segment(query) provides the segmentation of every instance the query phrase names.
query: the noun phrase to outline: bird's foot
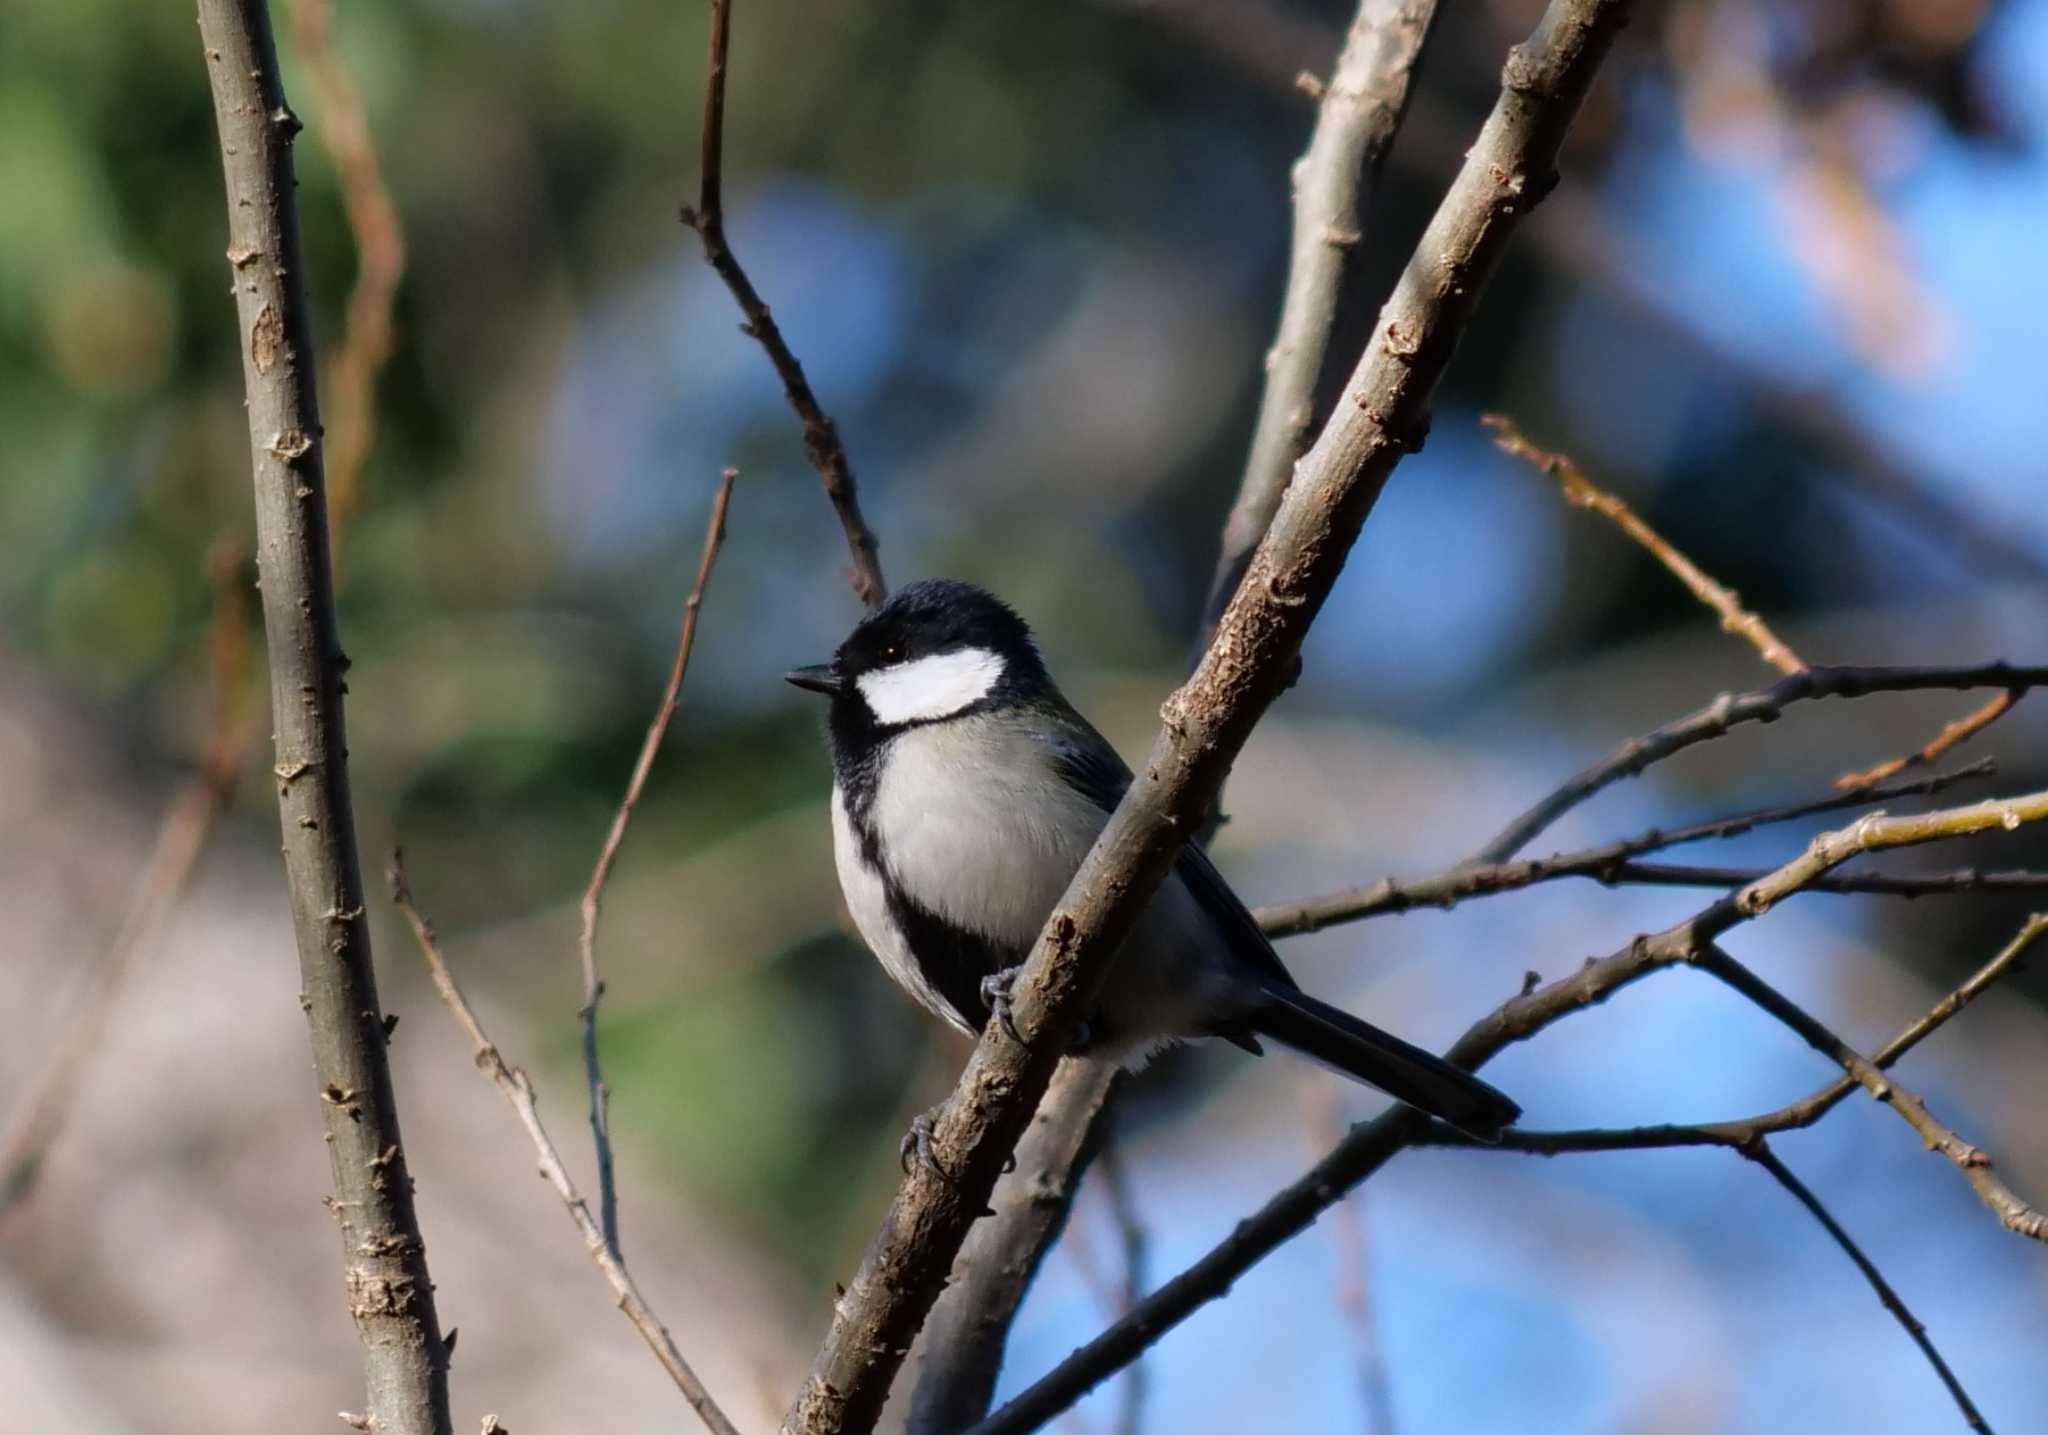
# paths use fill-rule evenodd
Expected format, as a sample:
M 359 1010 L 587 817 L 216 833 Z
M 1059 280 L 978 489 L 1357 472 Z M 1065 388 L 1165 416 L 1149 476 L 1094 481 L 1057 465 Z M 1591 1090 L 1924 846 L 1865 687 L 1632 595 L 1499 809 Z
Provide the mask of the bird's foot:
M 913 1161 L 941 1177 L 948 1175 L 938 1161 L 933 1148 L 936 1119 L 947 1103 L 942 1101 L 914 1119 L 899 1145 L 899 1164 L 906 1175 L 911 1172 Z
M 984 978 L 980 985 L 980 994 L 992 1017 L 1011 1038 L 1021 1044 L 1028 1045 L 1015 1026 L 1013 1014 L 1011 990 L 1022 969 L 1021 964 L 1002 969 Z

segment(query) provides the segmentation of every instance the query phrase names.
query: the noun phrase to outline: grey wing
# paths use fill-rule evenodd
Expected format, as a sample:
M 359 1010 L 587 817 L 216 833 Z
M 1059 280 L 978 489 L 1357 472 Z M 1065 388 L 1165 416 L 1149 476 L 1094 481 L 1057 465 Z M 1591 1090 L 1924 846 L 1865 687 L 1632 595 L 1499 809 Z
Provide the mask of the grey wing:
M 1261 928 L 1203 850 L 1192 843 L 1182 849 L 1175 871 L 1234 954 L 1275 986 L 1290 990 L 1298 988 Z M 1043 738 L 1052 749 L 1055 766 L 1063 780 L 1108 813 L 1114 810 L 1133 781 L 1132 772 L 1110 745 L 1077 713 L 1070 713 L 1067 730 L 1048 731 Z

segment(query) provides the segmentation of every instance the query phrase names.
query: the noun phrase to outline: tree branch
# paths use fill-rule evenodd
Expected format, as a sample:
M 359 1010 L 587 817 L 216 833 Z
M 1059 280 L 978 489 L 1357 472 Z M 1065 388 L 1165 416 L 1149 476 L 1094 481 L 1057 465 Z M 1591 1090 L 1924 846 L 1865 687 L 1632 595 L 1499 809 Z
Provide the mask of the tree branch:
M 1760 827 L 1842 809 L 1933 793 L 1995 771 L 1995 763 L 1988 758 L 1946 774 L 1746 812 L 1671 829 L 1652 829 L 1630 838 L 1542 858 L 1458 866 L 1418 879 L 1383 878 L 1372 884 L 1298 902 L 1260 907 L 1253 914 L 1270 938 L 1311 933 L 1336 924 L 1427 907 L 1447 909 L 1469 898 L 1492 895 L 1566 877 L 1590 878 L 1608 884 L 1738 886 L 1764 875 L 1758 870 L 1665 866 L 1630 861 L 1636 856 L 1695 841 L 1743 835 Z M 1902 895 L 1986 889 L 1988 884 L 2012 882 L 2007 890 L 2032 888 L 2039 874 L 1958 872 L 1947 877 L 1835 877 L 1814 885 L 1816 891 L 1879 891 Z
M 1999 663 L 1953 667 L 1812 667 L 1787 676 L 1768 689 L 1741 694 L 1724 694 L 1701 710 L 1620 745 L 1610 756 L 1580 772 L 1515 820 L 1469 859 L 1474 864 L 1504 862 L 1566 813 L 1621 778 L 1636 776 L 1652 765 L 1697 744 L 1720 737 L 1740 724 L 1773 722 L 1793 703 L 1828 697 L 1857 698 L 1876 693 L 2000 687 L 2017 695 L 2048 681 L 2048 667 Z
M 523 1069 L 508 1065 L 475 1016 L 445 960 L 432 927 L 418 909 L 409 890 L 400 852 L 393 850 L 386 870 L 390 894 L 411 928 L 438 993 L 476 1048 L 476 1066 L 499 1088 L 525 1128 L 538 1156 L 540 1172 L 562 1201 L 594 1261 L 613 1290 L 619 1309 L 630 1321 L 712 1435 L 738 1435 L 737 1429 L 723 1412 L 675 1346 L 669 1332 L 639 1294 L 629 1272 L 572 1181 L 540 1119 L 532 1084 Z
M 1339 313 L 1343 281 L 1362 245 L 1379 174 L 1405 113 L 1411 82 L 1436 16 L 1437 0 L 1362 0 L 1329 80 L 1322 88 L 1311 144 L 1294 170 L 1293 237 L 1285 294 L 1276 337 L 1266 359 L 1267 375 L 1251 449 L 1237 497 L 1224 526 L 1220 555 L 1203 609 L 1195 652 L 1203 652 L 1257 545 L 1272 521 L 1296 464 L 1314 436 L 1316 398 Z
M 711 0 L 698 205 L 681 207 L 680 220 L 699 235 L 707 261 L 732 294 L 743 315 L 742 332 L 755 339 L 766 352 L 784 386 L 786 397 L 801 423 L 805 450 L 839 519 L 853 561 L 849 579 L 857 598 L 871 610 L 884 600 L 887 590 L 878 559 L 878 542 L 861 514 L 856 480 L 835 424 L 819 403 L 799 361 L 730 246 L 725 234 L 722 201 L 722 148 L 725 82 L 730 38 L 731 0 Z
M 614 817 L 580 903 L 579 953 L 584 987 L 579 1015 L 589 1100 L 589 1117 L 596 1153 L 601 1218 L 606 1243 L 615 1258 L 620 1252 L 613 1153 L 608 1124 L 608 1088 L 603 1079 L 598 1050 L 597 1009 L 605 989 L 597 968 L 596 935 L 604 889 L 623 843 L 626 830 L 679 703 L 680 692 L 694 644 L 698 614 L 725 532 L 726 514 L 738 470 L 726 468 L 716 491 L 694 582 L 685 603 L 682 626 L 660 702 L 646 732 L 625 793 Z
M 1942 1382 L 1972 1430 L 1991 1435 L 1991 1429 L 1918 1320 L 1872 1262 L 1819 1198 L 1781 1161 L 1761 1137 L 1741 1153 L 1765 1170 L 1804 1206 L 1858 1268 L 1879 1299 L 1915 1343 Z
M 1150 756 L 1055 910 L 1012 990 L 1017 1041 L 996 1022 L 985 1031 L 933 1133 L 934 1166 L 915 1163 L 848 1289 L 785 1427 L 792 1435 L 871 1430 L 907 1348 L 1050 1078 L 1055 1060 L 1093 1000 L 1110 959 L 1214 799 L 1228 766 L 1293 669 L 1301 644 L 1393 466 L 1426 434 L 1430 398 L 1484 286 L 1524 214 L 1554 185 L 1557 150 L 1629 6 L 1626 0 L 1553 0 L 1531 40 L 1509 53 L 1498 103 L 1387 305 L 1335 415 L 1300 466 L 1200 665 L 1161 709 L 1164 725 Z
M 1052 1245 L 1066 1225 L 1084 1173 L 1105 1140 L 1121 1070 L 1107 1062 L 1062 1062 L 1015 1153 L 1016 1169 L 997 1186 L 991 1203 L 994 1215 L 975 1223 L 963 1244 L 947 1288 L 935 1304 L 923 1332 L 924 1359 L 911 1398 L 906 1435 L 954 1435 L 987 1412 L 1002 1367 L 1008 1335 L 1020 1305 Z
M 285 864 L 313 1054 L 334 1177 L 331 1208 L 341 1230 L 349 1305 L 363 1347 L 370 1418 L 381 1435 L 449 1435 L 447 1361 L 403 1148 L 370 949 L 348 779 L 340 649 L 334 608 L 312 340 L 296 211 L 291 141 L 298 127 L 282 93 L 268 11 L 262 0 L 199 0 L 198 13 L 223 158 L 228 213 L 228 259 L 241 329 L 263 610 L 270 661 L 277 785 Z
M 1557 482 L 1568 504 L 1602 514 L 1661 563 L 1697 599 L 1721 618 L 1723 630 L 1746 638 L 1766 663 L 1789 675 L 1809 666 L 1756 614 L 1742 607 L 1738 595 L 1709 576 L 1617 497 L 1593 484 L 1568 456 L 1539 448 L 1525 437 L 1506 415 L 1494 413 L 1482 415 L 1481 423 L 1494 432 L 1497 447 L 1528 462 Z
M 1051 1419 L 1208 1302 L 1223 1296 L 1237 1279 L 1406 1147 L 1436 1140 L 1432 1121 L 1410 1108 L 1397 1106 L 1353 1131 L 1306 1174 L 1236 1225 L 1230 1235 L 967 1434 L 1022 1435 Z M 1530 987 L 1469 1028 L 1446 1056 L 1464 1069 L 1474 1070 L 1507 1046 L 1528 1039 L 1555 1022 L 1598 1003 L 1655 971 L 1691 961 L 1710 943 L 1736 925 L 1757 918 L 1832 868 L 1863 852 L 1935 841 L 2048 816 L 2048 791 L 2023 797 L 1907 817 L 1866 816 L 1851 827 L 1818 835 L 1800 857 L 1673 926 L 1642 937 L 1548 985 Z M 1509 1127 L 1501 1144 L 1515 1150 L 1516 1130 Z

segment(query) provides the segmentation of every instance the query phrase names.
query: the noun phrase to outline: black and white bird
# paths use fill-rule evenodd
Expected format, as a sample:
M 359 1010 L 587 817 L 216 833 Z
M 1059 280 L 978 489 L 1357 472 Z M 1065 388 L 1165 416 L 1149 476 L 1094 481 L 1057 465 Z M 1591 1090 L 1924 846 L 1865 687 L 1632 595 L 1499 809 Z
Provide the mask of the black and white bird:
M 792 671 L 787 681 L 830 697 L 829 731 L 835 774 L 831 810 L 837 871 L 852 918 L 890 976 L 922 1005 L 971 1036 L 979 1033 L 1132 779 L 1129 768 L 1051 681 L 1026 622 L 995 596 L 964 582 L 931 579 L 905 587 L 858 625 L 827 664 Z M 1258 1054 L 1262 1036 L 1295 1050 L 1476 1136 L 1491 1137 L 1520 1114 L 1515 1103 L 1465 1071 L 1300 991 L 1245 907 L 1201 849 L 1189 845 L 1114 960 L 1075 1054 L 1138 1064 L 1166 1045 L 1216 1036 Z

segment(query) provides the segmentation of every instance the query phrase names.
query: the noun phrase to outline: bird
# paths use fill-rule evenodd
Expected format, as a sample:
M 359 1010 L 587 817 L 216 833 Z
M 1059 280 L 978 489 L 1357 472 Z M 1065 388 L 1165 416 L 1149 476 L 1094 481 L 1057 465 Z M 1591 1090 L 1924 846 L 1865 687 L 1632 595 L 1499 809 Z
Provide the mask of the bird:
M 994 1017 L 1008 1024 L 1007 987 L 1133 778 L 1128 765 L 1055 685 L 1027 623 L 1000 597 L 964 581 L 928 578 L 902 588 L 858 623 L 828 663 L 794 669 L 785 680 L 829 699 L 826 725 L 834 772 L 830 809 L 836 870 L 853 923 L 888 975 L 921 1006 L 972 1038 Z M 1244 904 L 1198 845 L 1189 844 L 1115 956 L 1070 1055 L 1139 1067 L 1168 1046 L 1215 1037 L 1260 1055 L 1262 1037 L 1373 1087 L 1478 1139 L 1492 1141 L 1521 1114 L 1515 1102 L 1466 1071 L 1301 990 Z

